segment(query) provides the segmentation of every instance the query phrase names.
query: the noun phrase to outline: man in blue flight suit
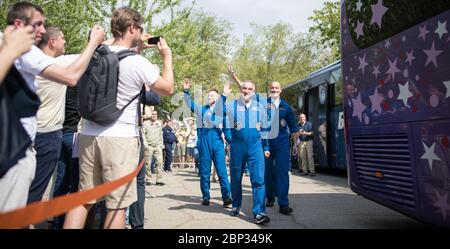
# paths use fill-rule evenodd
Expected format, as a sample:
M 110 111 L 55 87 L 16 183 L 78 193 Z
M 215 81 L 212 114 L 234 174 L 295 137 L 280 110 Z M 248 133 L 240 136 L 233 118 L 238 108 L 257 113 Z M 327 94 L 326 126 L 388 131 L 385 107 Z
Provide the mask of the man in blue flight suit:
M 224 143 L 222 138 L 223 126 L 223 116 L 216 116 L 215 108 L 217 99 L 220 97 L 218 90 L 212 90 L 208 92 L 208 105 L 202 106 L 197 105 L 192 98 L 189 92 L 190 86 L 190 82 L 186 79 L 184 82 L 184 97 L 186 105 L 197 115 L 197 137 L 198 135 L 197 147 L 199 152 L 200 172 L 200 184 L 202 195 L 202 205 L 210 205 L 210 186 L 211 162 L 213 162 L 217 172 L 219 179 L 223 203 L 223 207 L 228 207 L 232 202 L 230 195 L 230 186 L 226 167 L 225 158 Z
M 270 155 L 268 143 L 266 139 L 268 126 L 267 113 L 263 104 L 257 101 L 255 97 L 255 84 L 251 82 L 247 81 L 242 83 L 240 99 L 226 105 L 226 97 L 231 91 L 231 82 L 227 82 L 225 85 L 221 103 L 224 107 L 223 109 L 226 116 L 226 129 L 231 129 L 231 151 L 230 162 L 231 188 L 233 200 L 233 207 L 230 215 L 235 216 L 239 214 L 242 202 L 242 179 L 244 170 L 247 162 L 250 173 L 250 179 L 252 187 L 253 201 L 253 206 L 252 213 L 257 224 L 265 224 L 271 222 L 265 211 L 265 193 L 264 172 L 265 168 L 264 163 L 264 155 L 267 159 Z
M 275 200 L 275 193 L 277 197 L 279 208 L 279 212 L 283 214 L 288 215 L 294 211 L 289 206 L 288 194 L 289 186 L 289 172 L 290 150 L 290 134 L 292 134 L 295 142 L 296 140 L 298 130 L 296 117 L 290 106 L 283 99 L 279 98 L 282 91 L 280 82 L 274 82 L 270 84 L 270 97 L 267 101 L 267 110 L 270 121 L 269 145 L 270 149 L 270 157 L 265 160 L 266 171 L 265 172 L 266 194 L 267 201 L 266 204 L 267 207 L 273 207 Z

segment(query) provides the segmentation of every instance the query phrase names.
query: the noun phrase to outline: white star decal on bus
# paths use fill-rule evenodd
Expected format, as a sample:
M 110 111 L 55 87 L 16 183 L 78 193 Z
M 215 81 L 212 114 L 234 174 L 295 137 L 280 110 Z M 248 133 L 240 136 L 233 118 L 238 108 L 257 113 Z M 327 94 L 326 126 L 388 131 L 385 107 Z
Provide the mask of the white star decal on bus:
M 384 15 L 388 10 L 389 9 L 384 6 L 383 7 L 383 2 L 382 0 L 378 0 L 377 4 L 373 5 L 371 5 L 372 13 L 372 18 L 370 24 L 374 24 L 375 23 L 377 24 L 380 29 L 382 25 L 382 19 Z
M 384 99 L 382 95 L 378 93 L 378 88 L 376 88 L 374 94 L 370 96 L 369 97 L 370 100 L 372 104 L 371 109 L 372 113 L 373 112 L 377 111 L 380 115 L 382 112 L 381 104 L 382 104 Z
M 357 4 L 356 2 L 356 8 L 359 13 L 361 10 L 361 8 L 363 4 L 362 5 L 361 0 L 358 0 Z
M 357 39 L 361 38 L 360 37 L 360 36 L 364 36 L 364 32 L 363 30 L 364 24 L 363 22 L 359 22 L 358 20 L 357 25 L 356 29 L 355 27 L 355 32 L 357 35 Z
M 409 89 L 409 82 L 405 82 L 407 83 L 403 85 L 401 84 L 399 84 L 399 90 L 400 90 L 398 98 L 402 100 L 406 108 L 408 105 L 407 103 L 409 98 L 413 96 Z
M 373 74 L 377 80 L 379 74 L 381 73 L 379 69 L 379 65 L 375 66 L 373 66 L 373 70 L 374 68 L 373 73 Z
M 360 121 L 361 123 L 362 121 L 362 115 L 363 111 L 367 108 L 364 104 L 362 104 L 361 98 L 361 94 L 359 94 L 356 99 L 354 98 L 352 98 L 353 106 L 353 112 L 352 117 L 357 116 Z
M 368 62 L 367 64 L 365 57 L 366 59 L 366 54 L 363 55 L 365 56 L 361 57 L 363 58 L 359 57 L 359 61 L 360 65 L 359 65 L 358 69 L 362 70 L 362 74 L 364 75 L 365 71 L 365 67 L 368 66 Z
M 390 76 L 394 82 L 395 80 L 395 74 L 401 72 L 397 66 L 397 57 L 392 63 L 388 58 L 389 67 L 388 72 L 387 70 L 386 74 L 390 75 Z
M 436 201 L 433 204 L 433 206 L 439 208 L 442 214 L 444 221 L 446 220 L 447 215 L 447 211 L 450 211 L 450 206 L 448 202 L 448 192 L 446 192 L 442 195 L 441 196 L 437 190 L 435 190 L 436 197 Z
M 413 54 L 414 50 L 409 51 L 411 52 L 406 52 L 406 54 L 407 58 L 405 62 L 408 62 L 411 67 L 412 65 L 413 60 L 417 59 L 415 58 Z
M 418 38 L 422 38 L 425 42 L 426 40 L 426 36 L 429 32 L 429 30 L 427 30 L 427 25 L 426 23 L 423 27 L 419 27 L 419 33 L 420 31 Z
M 450 81 L 446 81 L 442 83 L 445 85 L 447 91 L 446 94 L 445 98 L 446 98 L 450 97 Z
M 448 33 L 447 29 L 446 28 L 447 21 L 446 21 L 442 23 L 438 21 L 438 27 L 435 32 L 437 34 L 438 34 L 441 40 L 443 35 Z
M 423 142 L 423 144 L 425 152 L 420 159 L 427 160 L 428 162 L 429 167 L 431 172 L 433 168 L 433 161 L 441 161 L 441 159 L 434 153 L 435 147 L 436 144 L 434 142 L 433 145 L 429 147 Z
M 432 47 L 428 50 L 423 50 L 427 56 L 427 60 L 425 66 L 425 67 L 430 63 L 432 62 L 435 66 L 436 67 L 438 67 L 437 58 L 443 51 L 444 50 L 436 50 L 435 47 L 435 43 L 433 40 Z

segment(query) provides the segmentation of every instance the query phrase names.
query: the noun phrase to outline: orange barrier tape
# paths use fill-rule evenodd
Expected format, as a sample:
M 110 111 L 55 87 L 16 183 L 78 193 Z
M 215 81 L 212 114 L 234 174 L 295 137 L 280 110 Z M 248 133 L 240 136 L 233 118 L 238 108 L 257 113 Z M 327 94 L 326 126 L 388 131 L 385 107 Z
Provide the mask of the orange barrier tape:
M 118 188 L 132 181 L 137 175 L 144 165 L 144 161 L 143 159 L 137 169 L 133 172 L 117 180 L 103 184 L 92 189 L 63 196 L 57 197 L 49 201 L 33 203 L 23 208 L 5 213 L 0 213 L 0 229 L 11 228 L 20 228 L 25 227 L 31 224 L 38 224 L 46 220 L 50 217 L 59 216 L 74 208 L 82 205 L 90 201 L 97 199 L 106 195 Z

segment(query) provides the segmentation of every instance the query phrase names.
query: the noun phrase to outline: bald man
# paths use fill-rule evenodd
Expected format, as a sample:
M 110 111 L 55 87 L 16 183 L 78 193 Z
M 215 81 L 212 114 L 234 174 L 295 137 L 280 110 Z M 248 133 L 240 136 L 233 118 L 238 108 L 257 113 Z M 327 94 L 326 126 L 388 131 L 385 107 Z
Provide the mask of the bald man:
M 289 186 L 290 140 L 291 133 L 294 139 L 297 135 L 298 130 L 296 117 L 292 109 L 285 100 L 280 97 L 282 90 L 280 82 L 272 82 L 270 85 L 269 97 L 267 101 L 267 111 L 270 122 L 270 137 L 269 141 L 270 157 L 265 159 L 265 175 L 267 207 L 273 207 L 275 200 L 275 193 L 277 197 L 279 208 L 279 212 L 285 215 L 289 215 L 294 211 L 289 206 L 288 194 Z

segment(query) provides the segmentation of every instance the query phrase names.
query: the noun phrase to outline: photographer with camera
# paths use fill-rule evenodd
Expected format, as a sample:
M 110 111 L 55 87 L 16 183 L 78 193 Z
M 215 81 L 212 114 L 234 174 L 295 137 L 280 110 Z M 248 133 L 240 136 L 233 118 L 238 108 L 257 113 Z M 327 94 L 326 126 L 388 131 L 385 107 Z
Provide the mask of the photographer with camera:
M 108 49 L 114 53 L 119 53 L 138 46 L 137 53 L 145 49 L 157 47 L 163 60 L 163 68 L 161 77 L 158 66 L 152 64 L 145 58 L 138 54 L 128 56 L 120 60 L 117 87 L 116 108 L 120 111 L 120 115 L 115 121 L 108 125 L 86 120 L 83 126 L 79 140 L 80 179 L 79 190 L 81 191 L 94 188 L 98 185 L 116 180 L 133 172 L 139 164 L 139 145 L 138 114 L 139 102 L 137 96 L 139 96 L 144 84 L 150 87 L 152 91 L 164 96 L 172 95 L 174 90 L 174 80 L 172 62 L 172 52 L 162 37 L 157 45 L 150 45 L 146 42 L 151 36 L 145 33 L 142 26 L 144 19 L 139 12 L 128 7 L 123 7 L 114 11 L 111 20 L 111 29 L 114 39 Z M 137 201 L 136 186 L 136 178 L 130 183 L 112 192 L 105 197 L 107 212 L 104 228 L 114 228 L 123 229 L 125 225 L 125 209 Z M 88 212 L 97 201 L 93 200 L 68 212 L 65 223 L 63 228 L 83 228 Z

